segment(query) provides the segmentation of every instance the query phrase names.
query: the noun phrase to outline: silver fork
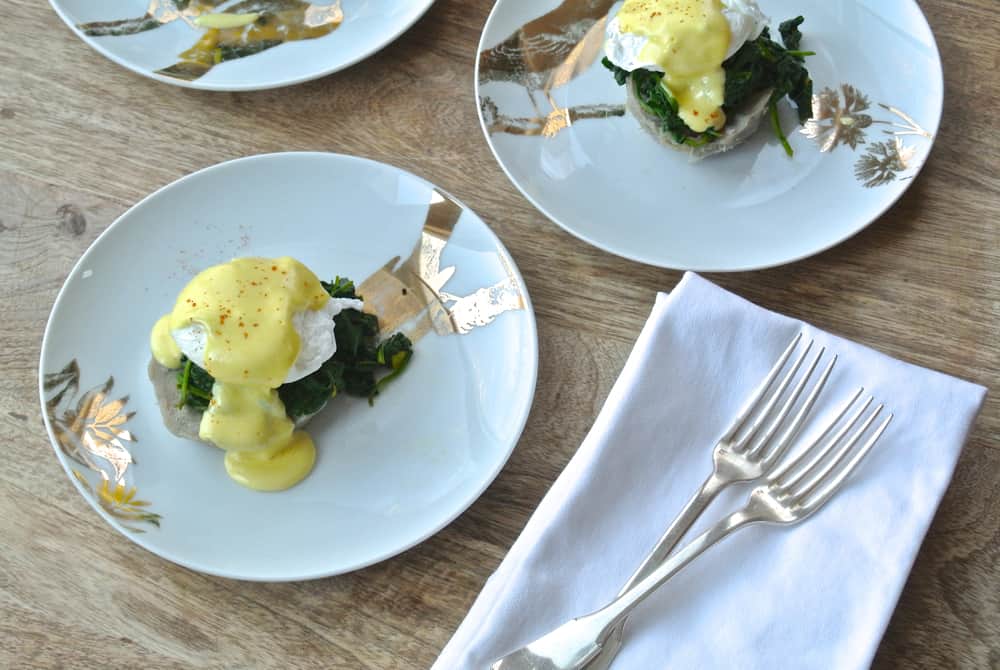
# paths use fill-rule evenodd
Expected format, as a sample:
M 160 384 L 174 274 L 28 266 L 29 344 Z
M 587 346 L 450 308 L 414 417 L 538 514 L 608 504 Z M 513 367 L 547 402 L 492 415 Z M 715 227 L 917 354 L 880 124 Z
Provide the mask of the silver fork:
M 800 369 L 813 345 L 811 340 L 781 379 L 772 395 L 768 396 L 768 392 L 778 379 L 803 337 L 800 332 L 792 340 L 744 405 L 740 412 L 713 448 L 713 471 L 698 491 L 687 503 L 619 592 L 620 597 L 662 563 L 694 523 L 720 492 L 733 483 L 761 481 L 776 465 L 808 416 L 837 361 L 836 355 L 829 363 L 780 438 L 775 437 L 815 371 L 826 349 L 821 349 L 789 396 L 782 401 L 781 397 Z M 588 670 L 607 670 L 620 648 L 625 621 L 622 621 L 611 633 L 599 656 L 587 666 Z M 769 419 L 772 423 L 755 444 L 750 446 L 751 441 Z
M 831 438 L 827 439 L 862 394 L 864 389 L 859 389 L 815 439 L 769 477 L 769 481 L 753 490 L 745 507 L 721 520 L 653 570 L 632 588 L 603 608 L 591 614 L 571 620 L 535 641 L 497 660 L 490 666 L 492 670 L 580 670 L 597 657 L 613 630 L 645 598 L 711 546 L 738 530 L 754 523 L 793 524 L 806 518 L 829 501 L 882 435 L 892 418 L 891 414 L 879 425 L 859 449 L 854 450 L 884 408 L 881 404 L 872 412 L 868 412 L 872 397 L 862 404 Z M 855 428 L 866 412 L 868 416 Z

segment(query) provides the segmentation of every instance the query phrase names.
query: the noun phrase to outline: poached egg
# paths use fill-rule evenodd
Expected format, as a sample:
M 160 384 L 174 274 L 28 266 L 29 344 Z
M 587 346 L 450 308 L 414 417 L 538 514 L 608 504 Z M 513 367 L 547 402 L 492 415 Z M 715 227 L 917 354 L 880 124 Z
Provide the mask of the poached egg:
M 334 332 L 334 317 L 346 309 L 363 310 L 364 304 L 360 299 L 330 298 L 320 309 L 296 311 L 292 316 L 292 325 L 300 343 L 299 352 L 288 371 L 283 383 L 293 382 L 305 377 L 319 369 L 336 351 L 336 342 Z M 200 367 L 205 368 L 205 354 L 208 338 L 208 332 L 205 326 L 196 322 L 171 331 L 171 335 L 182 353 Z
M 662 84 L 677 102 L 679 116 L 694 132 L 702 132 L 711 127 L 720 130 L 725 125 L 724 103 L 725 75 L 722 63 L 739 50 L 746 41 L 757 39 L 769 22 L 754 0 L 626 0 L 616 14 L 607 24 L 604 48 L 606 57 L 618 67 L 628 71 L 647 69 L 664 73 Z
M 362 309 L 362 301 L 331 298 L 314 273 L 293 258 L 241 258 L 206 269 L 189 282 L 177 298 L 173 310 L 155 323 L 150 340 L 153 357 L 163 366 L 172 369 L 180 367 L 182 353 L 214 377 L 212 396 L 199 424 L 199 438 L 224 449 L 227 474 L 241 484 L 259 490 L 281 490 L 296 484 L 308 474 L 315 461 L 315 447 L 308 433 L 295 429 L 276 390 L 281 384 L 310 375 L 336 352 L 333 316 L 345 309 Z

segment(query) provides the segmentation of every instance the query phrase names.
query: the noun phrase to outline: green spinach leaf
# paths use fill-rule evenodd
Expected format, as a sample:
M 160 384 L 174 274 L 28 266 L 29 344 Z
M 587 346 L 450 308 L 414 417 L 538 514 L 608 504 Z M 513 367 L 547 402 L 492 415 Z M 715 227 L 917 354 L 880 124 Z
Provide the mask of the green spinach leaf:
M 619 67 L 612 62 L 609 58 L 605 57 L 601 61 L 603 66 L 611 71 L 618 85 L 624 85 L 629 77 L 630 73 L 629 71 Z
M 188 406 L 202 412 L 207 408 L 212 396 L 212 388 L 214 384 L 214 378 L 207 372 L 185 356 L 181 356 L 181 364 L 177 378 L 177 387 L 180 393 L 178 407 Z
M 727 111 L 741 106 L 754 94 L 764 89 L 773 88 L 772 100 L 776 101 L 787 96 L 797 105 L 800 120 L 804 121 L 811 117 L 812 81 L 803 62 L 803 57 L 812 53 L 788 49 L 770 39 L 770 32 L 766 28 L 756 40 L 746 42 L 735 54 L 723 63 L 726 74 L 725 97 L 724 107 Z M 797 28 L 802 16 L 781 25 L 795 24 L 794 32 L 789 35 L 796 47 L 802 38 Z
M 800 16 L 782 22 L 779 26 L 779 31 L 782 42 L 786 49 L 794 51 L 800 48 L 802 38 L 802 34 L 798 27 L 804 22 L 804 16 Z
M 805 19 L 801 15 L 780 24 L 779 29 L 783 45 L 773 41 L 766 27 L 757 39 L 745 42 L 737 52 L 722 64 L 726 74 L 723 109 L 728 113 L 740 108 L 754 95 L 766 89 L 773 89 L 769 105 L 772 127 L 788 154 L 793 153 L 778 120 L 776 102 L 787 96 L 796 106 L 800 123 L 812 117 L 811 103 L 813 84 L 803 59 L 814 52 L 800 50 L 802 34 L 799 28 Z M 661 85 L 662 74 L 644 69 L 627 72 L 604 57 L 601 63 L 613 73 L 617 84 L 624 85 L 630 76 L 634 81 L 639 102 L 647 112 L 660 118 L 662 129 L 670 134 L 677 142 L 692 145 L 700 145 L 715 140 L 720 134 L 712 129 L 702 133 L 695 133 L 680 119 L 677 103 L 666 88 Z
M 412 343 L 403 333 L 396 333 L 379 342 L 379 328 L 377 316 L 348 308 L 334 317 L 337 348 L 335 354 L 316 371 L 299 380 L 279 386 L 278 392 L 288 415 L 293 420 L 319 411 L 327 401 L 341 392 L 373 400 L 389 382 L 403 372 L 413 355 Z M 208 408 L 214 380 L 210 374 L 185 357 L 177 374 L 180 404 L 202 412 Z M 337 277 L 331 282 L 322 282 L 324 289 L 334 298 L 358 298 L 354 283 L 349 279 Z
M 337 298 L 356 299 L 357 297 L 355 284 L 352 280 L 338 276 L 331 282 L 320 282 L 323 287 L 332 298 Z
M 640 104 L 646 112 L 659 118 L 661 130 L 669 134 L 677 143 L 698 146 L 714 140 L 719 134 L 713 129 L 700 133 L 691 130 L 679 116 L 677 102 L 670 93 L 661 83 L 662 73 L 644 69 L 628 72 L 615 66 L 606 56 L 601 63 L 613 72 L 617 82 L 622 86 L 630 76 L 635 84 L 636 96 Z

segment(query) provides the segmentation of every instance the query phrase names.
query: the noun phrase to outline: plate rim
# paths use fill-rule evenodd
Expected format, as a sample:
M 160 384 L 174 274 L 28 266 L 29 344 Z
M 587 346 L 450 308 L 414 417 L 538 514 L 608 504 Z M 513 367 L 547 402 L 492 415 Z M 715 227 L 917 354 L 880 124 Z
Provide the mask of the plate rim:
M 509 251 L 496 233 L 479 214 L 449 192 L 426 179 L 398 166 L 364 157 L 333 152 L 311 151 L 291 151 L 256 154 L 223 161 L 184 175 L 154 190 L 126 209 L 94 239 L 69 270 L 49 311 L 40 347 L 38 369 L 38 390 L 40 406 L 46 437 L 67 478 L 86 502 L 112 528 L 131 542 L 162 559 L 199 573 L 241 581 L 271 583 L 310 581 L 358 571 L 399 555 L 431 538 L 452 523 L 478 501 L 501 473 L 519 444 L 534 405 L 539 367 L 539 349 L 537 320 L 526 282 Z M 164 550 L 147 541 L 146 534 L 131 533 L 100 507 L 95 496 L 85 490 L 83 484 L 72 474 L 69 460 L 58 447 L 46 409 L 44 382 L 53 316 L 64 298 L 70 278 L 76 275 L 92 251 L 114 228 L 123 225 L 128 215 L 155 197 L 188 180 L 195 179 L 204 173 L 225 168 L 236 163 L 255 162 L 290 157 L 316 157 L 368 164 L 390 169 L 414 179 L 450 199 L 478 220 L 506 261 L 522 292 L 525 305 L 524 311 L 531 349 L 528 370 L 530 377 L 525 406 L 510 444 L 493 469 L 478 488 L 439 523 L 412 541 L 347 567 L 310 573 L 278 576 L 245 574 L 211 568 L 187 559 L 173 551 Z
M 941 91 L 933 122 L 926 124 L 933 129 L 925 160 L 917 167 L 905 188 L 886 200 L 884 205 L 869 220 L 825 245 L 782 260 L 764 263 L 704 265 L 667 261 L 650 256 L 613 249 L 611 245 L 574 229 L 555 216 L 544 206 L 527 192 L 502 159 L 491 138 L 483 113 L 481 102 L 479 69 L 480 65 L 479 54 L 485 50 L 485 38 L 501 4 L 510 0 L 496 0 L 483 26 L 474 56 L 475 62 L 473 81 L 474 87 L 474 101 L 479 124 L 491 153 L 507 178 L 526 200 L 550 221 L 575 238 L 612 255 L 646 265 L 670 270 L 706 273 L 734 273 L 769 269 L 791 264 L 823 253 L 841 244 L 866 229 L 883 216 L 899 201 L 922 171 L 933 153 L 943 115 L 945 92 L 943 66 L 936 36 L 925 14 L 916 0 L 906 0 L 922 20 L 930 36 L 936 65 L 936 79 Z
M 85 35 L 62 9 L 59 4 L 61 0 L 48 0 L 51 7 L 75 36 L 110 61 L 134 73 L 156 81 L 188 89 L 227 92 L 237 92 L 260 91 L 292 86 L 322 78 L 348 68 L 374 55 L 395 41 L 410 29 L 429 11 L 435 0 L 419 0 L 425 3 L 423 7 L 417 11 L 412 20 L 403 24 L 401 28 L 373 46 L 339 65 L 326 68 L 313 73 L 264 84 L 205 84 L 199 79 L 188 81 L 162 75 L 134 64 L 116 55 L 90 36 Z

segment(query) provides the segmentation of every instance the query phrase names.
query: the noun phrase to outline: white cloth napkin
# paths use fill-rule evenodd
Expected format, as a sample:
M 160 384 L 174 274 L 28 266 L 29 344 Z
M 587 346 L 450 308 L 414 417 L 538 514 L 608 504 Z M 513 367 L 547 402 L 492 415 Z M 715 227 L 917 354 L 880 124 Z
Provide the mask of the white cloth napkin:
M 801 437 L 815 434 L 818 424 L 862 385 L 896 415 L 894 421 L 843 490 L 813 517 L 794 527 L 755 524 L 710 549 L 656 592 L 633 613 L 614 670 L 741 668 L 847 669 L 868 667 L 984 397 L 982 387 L 906 363 L 755 306 L 689 272 L 669 296 L 661 294 L 625 366 L 587 438 L 552 487 L 438 659 L 432 670 L 478 670 L 568 619 L 597 609 L 611 600 L 652 545 L 711 470 L 710 448 L 798 330 L 841 357 Z M 750 489 L 738 485 L 722 493 L 682 543 L 743 503 Z

